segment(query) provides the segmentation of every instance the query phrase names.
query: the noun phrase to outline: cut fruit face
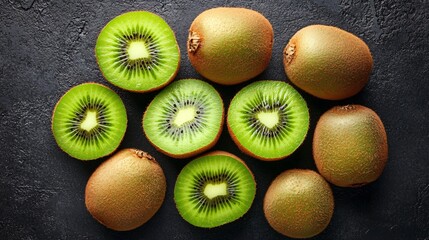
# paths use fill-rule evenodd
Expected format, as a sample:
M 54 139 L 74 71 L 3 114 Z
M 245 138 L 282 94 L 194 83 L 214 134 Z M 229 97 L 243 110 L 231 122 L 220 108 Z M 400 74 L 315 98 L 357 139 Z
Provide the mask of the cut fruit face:
M 119 87 L 130 91 L 143 92 L 158 89 L 172 81 L 177 73 L 180 61 L 180 54 L 174 33 L 168 24 L 159 15 L 144 11 L 135 11 L 126 13 L 116 17 L 107 24 L 100 33 L 97 40 L 95 51 L 98 64 L 106 80 Z
M 301 144 L 305 138 L 309 127 L 309 112 L 305 101 L 299 93 L 291 86 L 285 82 L 265 80 L 253 83 L 245 87 L 237 93 L 231 102 L 228 112 L 227 121 L 229 131 L 234 141 L 242 151 L 256 158 L 263 160 L 276 160 L 284 158 L 294 152 Z
M 102 85 L 94 83 L 86 83 L 74 87 L 64 94 L 55 107 L 52 120 L 52 129 L 55 140 L 61 149 L 73 157 L 82 160 L 90 160 L 99 158 L 110 154 L 117 148 L 122 140 L 126 130 L 127 124 L 127 116 L 124 104 L 118 95 L 108 88 Z
M 203 81 L 194 79 L 185 79 L 174 82 L 161 91 L 153 100 L 149 105 L 143 117 L 143 129 L 149 141 L 160 151 L 172 157 L 183 158 L 192 156 L 202 152 L 213 146 L 217 141 L 222 131 L 224 111 L 222 99 L 216 90 L 209 84 Z
M 185 166 L 179 175 L 174 190 L 174 197 L 178 211 L 183 218 L 191 224 L 198 227 L 209 228 L 216 227 L 236 220 L 245 214 L 251 208 L 256 191 L 256 184 L 254 180 L 253 175 L 242 160 L 235 156 L 226 152 L 218 151 L 198 158 L 192 161 Z

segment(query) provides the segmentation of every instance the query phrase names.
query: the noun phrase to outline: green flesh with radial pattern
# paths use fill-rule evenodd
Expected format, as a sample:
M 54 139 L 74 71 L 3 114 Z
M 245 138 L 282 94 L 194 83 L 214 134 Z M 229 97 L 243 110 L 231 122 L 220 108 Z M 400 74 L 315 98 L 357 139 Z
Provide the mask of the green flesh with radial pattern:
M 243 163 L 230 156 L 224 155 L 208 155 L 196 159 L 187 164 L 178 176 L 174 190 L 174 199 L 178 210 L 181 216 L 192 225 L 205 228 L 210 228 L 219 226 L 233 221 L 244 215 L 251 207 L 256 191 L 256 184 L 250 171 Z
M 101 70 L 105 78 L 110 82 L 118 87 L 132 91 L 143 92 L 159 88 L 165 85 L 175 77 L 180 61 L 180 54 L 174 33 L 167 23 L 163 19 L 157 15 L 149 12 L 139 11 L 126 13 L 116 17 L 107 24 L 100 33 L 97 40 L 95 50 L 98 63 Z
M 238 143 L 249 152 L 261 159 L 280 159 L 289 155 L 298 148 L 305 138 L 309 127 L 309 112 L 305 101 L 299 93 L 291 86 L 284 82 L 266 80 L 252 83 L 240 90 L 231 102 L 228 112 L 227 122 L 230 130 Z
M 119 96 L 110 89 L 102 85 L 94 83 L 86 83 L 74 87 L 64 94 L 57 104 L 53 114 L 52 125 L 53 134 L 59 147 L 71 156 L 81 160 L 93 160 L 107 155 L 113 152 L 119 145 L 122 140 L 126 130 L 127 122 L 127 118 L 125 106 Z
M 221 98 L 217 91 L 209 84 L 201 80 L 189 79 L 184 79 L 172 83 L 160 92 L 153 100 L 148 107 L 143 118 L 143 128 L 149 141 L 162 151 L 170 155 L 184 155 L 195 152 L 211 144 L 216 140 L 220 133 L 223 119 L 223 103 Z

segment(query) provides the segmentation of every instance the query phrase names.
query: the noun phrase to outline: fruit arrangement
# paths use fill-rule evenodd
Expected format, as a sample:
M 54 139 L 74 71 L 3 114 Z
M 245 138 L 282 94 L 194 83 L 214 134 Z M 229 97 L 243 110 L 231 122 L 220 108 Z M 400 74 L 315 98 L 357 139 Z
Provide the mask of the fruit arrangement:
M 115 17 L 100 31 L 95 47 L 95 54 L 100 70 L 107 81 L 124 90 L 135 92 L 159 91 L 147 107 L 142 117 L 142 130 L 149 142 L 160 152 L 173 158 L 193 158 L 178 175 L 174 188 L 174 200 L 178 211 L 184 220 L 197 227 L 208 228 L 218 227 L 239 219 L 251 208 L 257 190 L 252 171 L 239 157 L 224 151 L 205 153 L 217 143 L 225 122 L 231 139 L 243 153 L 261 161 L 279 161 L 294 153 L 304 141 L 310 128 L 310 113 L 305 100 L 294 86 L 318 98 L 330 100 L 345 99 L 358 93 L 367 83 L 373 67 L 373 61 L 368 45 L 353 34 L 332 26 L 312 25 L 299 30 L 284 47 L 283 60 L 285 72 L 293 85 L 279 80 L 264 80 L 250 83 L 237 92 L 225 113 L 222 96 L 209 82 L 196 79 L 174 80 L 180 65 L 180 51 L 173 31 L 164 19 L 153 13 L 145 11 L 132 11 Z M 139 227 L 155 215 L 163 203 L 167 187 L 163 169 L 150 154 L 136 149 L 122 149 L 115 153 L 125 134 L 127 126 L 126 109 L 120 97 L 112 90 L 98 83 L 85 83 L 74 87 L 64 94 L 55 107 L 52 118 L 52 133 L 59 147 L 70 156 L 80 160 L 92 160 L 111 155 L 95 171 L 88 181 L 85 192 L 85 203 L 90 214 L 100 223 L 113 230 L 126 231 Z M 262 208 L 268 223 L 279 233 L 292 238 L 307 238 L 319 234 L 328 226 L 334 211 L 334 198 L 330 184 L 342 187 L 358 187 L 374 181 L 381 175 L 388 157 L 387 135 L 382 122 L 375 112 L 361 105 L 336 106 L 321 116 L 314 130 L 313 155 L 318 172 L 306 169 L 289 169 L 277 176 L 266 191 Z M 214 83 L 225 85 L 239 84 L 254 78 L 265 70 L 270 62 L 274 37 L 273 29 L 269 21 L 261 14 L 248 8 L 211 8 L 198 15 L 190 26 L 186 52 L 192 65 L 204 78 Z

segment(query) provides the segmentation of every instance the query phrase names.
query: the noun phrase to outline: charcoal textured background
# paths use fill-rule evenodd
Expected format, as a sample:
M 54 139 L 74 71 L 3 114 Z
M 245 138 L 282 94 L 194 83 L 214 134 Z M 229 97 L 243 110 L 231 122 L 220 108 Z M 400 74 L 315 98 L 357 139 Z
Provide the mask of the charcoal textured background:
M 0 191 L 0 239 L 75 239 L 286 239 L 269 227 L 263 215 L 262 206 L 263 197 L 271 181 L 282 171 L 293 168 L 315 168 L 311 152 L 311 142 L 315 124 L 322 113 L 335 105 L 354 103 L 368 106 L 377 112 L 385 124 L 389 143 L 389 160 L 384 172 L 378 181 L 364 187 L 353 189 L 333 187 L 336 204 L 334 215 L 328 228 L 314 239 L 429 239 L 429 135 L 428 130 L 429 94 L 429 0 L 404 1 L 400 0 L 356 0 L 248 1 L 242 0 L 226 1 L 123 1 L 1 0 L 0 13 Z M 244 159 L 253 171 L 258 185 L 257 193 L 253 206 L 243 218 L 224 226 L 209 230 L 196 228 L 182 220 L 175 208 L 173 194 L 175 180 L 181 169 L 189 160 L 176 160 L 158 153 L 148 142 L 142 133 L 141 118 L 146 107 L 156 93 L 138 94 L 120 90 L 104 80 L 97 66 L 93 52 L 98 32 L 113 17 L 127 11 L 143 9 L 158 13 L 169 23 L 176 34 L 182 53 L 182 64 L 177 78 L 200 78 L 188 61 L 186 51 L 187 31 L 193 19 L 203 10 L 218 6 L 241 6 L 259 11 L 271 21 L 276 36 L 270 67 L 255 79 L 274 79 L 288 81 L 282 66 L 282 51 L 288 40 L 297 30 L 310 24 L 326 24 L 338 26 L 363 38 L 372 50 L 375 66 L 369 83 L 360 94 L 342 101 L 324 101 L 303 93 L 310 109 L 311 125 L 306 141 L 293 155 L 284 160 L 270 163 L 258 161 L 239 152 L 225 129 L 215 149 L 229 151 Z M 58 148 L 51 134 L 50 125 L 52 111 L 56 102 L 71 87 L 84 82 L 98 82 L 111 87 L 121 96 L 127 108 L 129 120 L 127 132 L 120 148 L 131 147 L 143 149 L 153 155 L 163 167 L 168 183 L 166 199 L 160 211 L 144 226 L 130 232 L 115 232 L 107 229 L 91 218 L 84 205 L 84 190 L 88 177 L 104 159 L 88 162 L 81 162 L 70 157 Z M 220 91 L 227 106 L 235 93 L 248 83 L 235 86 L 214 86 Z

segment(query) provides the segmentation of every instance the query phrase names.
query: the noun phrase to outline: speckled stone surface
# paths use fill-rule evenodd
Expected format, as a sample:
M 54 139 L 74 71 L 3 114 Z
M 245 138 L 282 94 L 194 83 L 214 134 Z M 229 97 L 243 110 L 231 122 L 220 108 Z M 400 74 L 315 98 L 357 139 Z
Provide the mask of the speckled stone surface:
M 263 215 L 262 206 L 263 197 L 271 181 L 282 171 L 293 168 L 315 168 L 311 151 L 311 142 L 315 124 L 320 115 L 332 106 L 351 103 L 362 104 L 375 110 L 384 122 L 389 140 L 389 160 L 384 172 L 378 181 L 364 187 L 352 189 L 333 187 L 336 206 L 333 218 L 327 229 L 314 239 L 429 239 L 429 98 L 429 0 L 342 1 L 338 0 L 266 1 L 179 1 L 100 1 L 0 0 L 0 154 L 0 239 L 28 240 L 43 239 L 146 239 L 286 239 L 269 227 Z M 245 160 L 254 173 L 258 186 L 257 193 L 253 206 L 243 218 L 224 226 L 209 230 L 196 228 L 181 219 L 174 205 L 173 192 L 175 180 L 180 170 L 190 160 L 176 160 L 159 153 L 149 144 L 142 131 L 141 120 L 144 110 L 156 93 L 140 94 L 126 92 L 107 83 L 98 69 L 93 51 L 98 32 L 111 18 L 126 11 L 144 9 L 160 14 L 175 30 L 182 53 L 182 65 L 177 78 L 202 78 L 194 70 L 187 59 L 186 50 L 187 31 L 193 19 L 203 10 L 218 6 L 241 6 L 259 11 L 271 21 L 275 32 L 273 55 L 268 69 L 255 79 L 275 79 L 288 81 L 282 66 L 282 51 L 288 40 L 298 29 L 314 23 L 335 25 L 362 37 L 372 50 L 375 65 L 370 81 L 363 91 L 354 97 L 340 101 L 324 101 L 303 93 L 310 109 L 311 125 L 306 141 L 293 155 L 284 160 L 270 163 L 258 161 L 241 153 L 231 140 L 225 128 L 215 149 L 230 151 Z M 52 111 L 56 102 L 69 88 L 84 82 L 97 82 L 109 86 L 121 96 L 127 108 L 129 120 L 128 129 L 120 148 L 133 147 L 142 149 L 153 155 L 163 167 L 168 183 L 166 199 L 160 211 L 144 226 L 130 232 L 115 232 L 107 229 L 94 220 L 86 210 L 84 203 L 84 190 L 88 177 L 104 159 L 88 162 L 81 162 L 70 157 L 58 148 L 51 134 L 50 125 Z M 230 87 L 214 85 L 222 94 L 226 107 L 237 91 L 248 83 Z

